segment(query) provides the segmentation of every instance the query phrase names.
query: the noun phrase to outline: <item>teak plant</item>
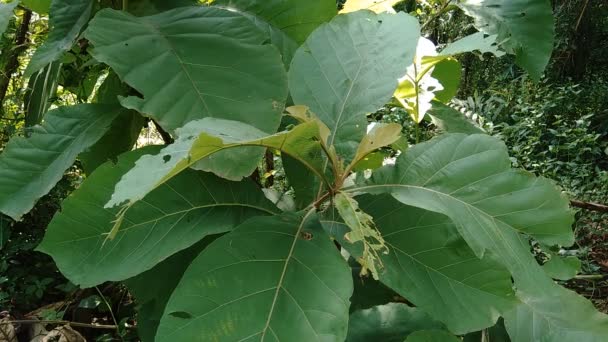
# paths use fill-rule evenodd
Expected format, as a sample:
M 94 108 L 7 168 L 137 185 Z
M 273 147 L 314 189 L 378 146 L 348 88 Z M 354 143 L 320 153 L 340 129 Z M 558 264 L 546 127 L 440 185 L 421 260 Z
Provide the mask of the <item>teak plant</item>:
M 99 80 L 106 80 L 89 97 L 88 103 L 53 109 L 24 137 L 13 138 L 0 156 L 0 211 L 18 221 L 78 158 L 87 177 L 54 218 L 38 250 L 51 255 L 64 276 L 85 289 L 110 281 L 123 281 L 139 303 L 137 325 L 143 341 L 459 341 L 461 335 L 484 330 L 484 336 L 505 328 L 512 341 L 607 341 L 608 319 L 582 297 L 558 285 L 531 252 L 531 240 L 548 247 L 573 244 L 572 217 L 567 200 L 550 181 L 512 168 L 504 143 L 484 133 L 445 104 L 456 94 L 461 69 L 454 55 L 465 53 L 511 54 L 532 78 L 539 79 L 553 49 L 553 22 L 549 0 L 480 0 L 442 1 L 441 11 L 465 10 L 481 31 L 440 49 L 421 37 L 419 21 L 411 15 L 392 11 L 393 1 L 348 0 L 338 15 L 334 0 L 237 0 L 193 1 L 131 0 L 114 9 L 111 1 L 53 0 L 50 9 L 51 34 L 30 60 L 26 75 L 46 75 L 67 52 L 103 66 Z M 368 115 L 392 100 L 403 105 L 415 121 L 431 120 L 445 132 L 431 140 L 408 147 L 400 139 L 401 125 L 369 122 Z M 295 199 L 290 207 L 273 200 L 249 178 L 269 149 L 279 155 Z M 170 138 L 165 145 L 132 149 L 139 131 L 148 119 Z M 369 156 L 380 148 L 398 155 L 394 163 L 368 163 Z M 14 9 L 15 1 L 1 8 L 5 17 Z

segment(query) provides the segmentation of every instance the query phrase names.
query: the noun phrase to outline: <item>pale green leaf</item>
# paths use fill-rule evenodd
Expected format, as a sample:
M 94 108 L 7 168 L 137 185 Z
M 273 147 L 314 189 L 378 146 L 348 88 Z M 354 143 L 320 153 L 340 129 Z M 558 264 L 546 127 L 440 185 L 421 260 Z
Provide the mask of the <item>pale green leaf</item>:
M 387 12 L 394 13 L 393 6 L 403 0 L 347 0 L 345 3 L 343 8 L 339 13 L 347 13 L 365 9 L 373 11 L 377 13 Z
M 460 339 L 453 335 L 448 332 L 439 330 L 426 330 L 420 331 L 415 332 L 408 336 L 405 342 L 460 342 Z
M 62 177 L 65 170 L 71 166 L 79 153 L 91 146 L 105 134 L 116 117 L 125 113 L 124 109 L 118 106 L 90 104 L 83 104 L 69 107 L 61 107 L 47 113 L 43 124 L 32 128 L 29 138 L 15 137 L 8 143 L 0 156 L 0 211 L 16 219 L 31 210 L 38 199 L 48 193 Z
M 50 32 L 46 41 L 36 50 L 25 71 L 26 76 L 32 75 L 36 72 L 44 68 L 50 63 L 59 59 L 63 53 L 71 49 L 79 35 L 81 30 L 89 20 L 95 2 L 92 0 L 53 0 L 50 7 L 49 22 Z
M 522 172 L 510 169 L 510 162 L 505 145 L 497 139 L 484 135 L 449 134 L 411 148 L 397 160 L 396 165 L 381 169 L 373 175 L 371 181 L 356 190 L 377 193 L 389 193 L 402 203 L 441 213 L 450 217 L 470 247 L 481 258 L 487 250 L 510 271 L 515 281 L 519 303 L 516 309 L 505 313 L 505 322 L 511 336 L 519 336 L 515 341 L 527 341 L 536 340 L 540 334 L 548 341 L 571 341 L 584 337 L 592 339 L 608 332 L 608 318 L 594 309 L 592 304 L 582 297 L 555 284 L 544 272 L 530 252 L 530 245 L 524 235 L 528 235 L 545 244 L 571 245 L 574 238 L 571 228 L 573 216 L 568 207 L 568 200 L 560 194 L 551 181 Z M 572 314 L 579 319 L 572 320 Z
M 573 256 L 563 257 L 556 254 L 552 254 L 551 259 L 544 264 L 543 263 L 543 268 L 548 275 L 552 278 L 560 280 L 568 280 L 574 278 L 581 269 L 581 261 L 577 257 Z
M 189 170 L 160 186 L 141 201 L 131 207 L 124 217 L 123 227 L 112 241 L 106 239 L 111 230 L 117 210 L 104 210 L 103 206 L 111 197 L 114 184 L 130 169 L 142 154 L 159 152 L 160 147 L 149 147 L 122 155 L 115 166 L 111 161 L 97 169 L 63 204 L 63 210 L 54 217 L 38 250 L 50 254 L 63 274 L 75 284 L 85 287 L 97 285 L 107 281 L 117 281 L 127 279 L 151 268 L 174 253 L 189 247 L 208 235 L 228 232 L 249 217 L 272 214 L 279 212 L 251 182 L 233 183 L 199 171 Z
M 41 70 L 30 77 L 25 96 L 25 124 L 27 128 L 41 123 L 44 115 L 48 110 L 55 98 L 58 84 L 58 80 L 62 67 L 60 62 L 55 61 L 45 67 Z
M 337 153 L 349 162 L 353 157 L 359 143 L 365 134 L 367 125 L 366 114 L 375 111 L 389 100 L 397 86 L 397 79 L 404 75 L 409 61 L 413 60 L 419 34 L 419 25 L 416 19 L 404 13 L 394 14 L 376 14 L 370 11 L 360 11 L 337 16 L 329 23 L 321 26 L 311 34 L 303 46 L 298 49 L 294 58 L 289 72 L 290 88 L 294 103 L 308 106 L 330 129 L 332 134 L 327 145 L 335 145 Z
M 84 34 L 94 47 L 92 54 L 98 60 L 111 66 L 121 79 L 142 94 L 144 98 L 130 97 L 122 100 L 123 105 L 155 118 L 163 128 L 172 131 L 183 126 L 190 121 L 207 117 L 214 117 L 244 122 L 268 133 L 274 133 L 279 125 L 281 115 L 287 95 L 286 75 L 279 52 L 272 45 L 261 45 L 269 38 L 247 18 L 236 12 L 210 7 L 182 7 L 147 17 L 136 17 L 125 12 L 107 9 L 99 11 Z
M 349 299 L 352 293 L 352 278 L 347 264 L 323 230 L 313 211 L 306 214 L 284 214 L 280 216 L 250 219 L 235 230 L 211 243 L 193 262 L 184 275 L 168 303 L 159 328 L 156 342 L 180 341 L 287 341 L 294 342 L 329 341 L 342 342 L 347 335 Z
M 387 194 L 376 197 L 365 195 L 357 197 L 363 211 L 372 216 L 388 247 L 388 254 L 380 256 L 384 266 L 380 273 L 380 281 L 423 310 L 427 312 L 435 319 L 444 322 L 452 332 L 464 333 L 479 330 L 494 325 L 500 314 L 514 307 L 517 302 L 512 287 L 511 276 L 507 270 L 489 257 L 478 259 L 460 236 L 454 224 L 446 216 L 402 204 Z M 363 252 L 360 244 L 351 244 L 344 241 L 345 227 L 330 217 L 326 217 L 323 222 L 332 235 L 357 259 Z
M 398 303 L 390 303 L 385 305 L 376 306 L 370 309 L 357 311 L 350 315 L 348 334 L 346 342 L 368 342 L 372 341 L 393 342 L 402 342 L 407 336 L 416 331 L 421 330 L 440 330 L 445 329 L 443 324 L 432 319 L 430 316 L 419 309 Z
M 14 15 L 14 9 L 19 5 L 20 1 L 18 0 L 14 0 L 9 3 L 0 3 L 0 36 L 2 36 L 8 27 L 9 24 Z
M 324 159 L 320 145 L 319 130 L 317 124 L 313 122 L 302 124 L 295 127 L 290 131 L 277 133 L 271 136 L 248 125 L 238 122 L 209 118 L 192 122 L 177 131 L 177 138 L 175 143 L 165 148 L 156 156 L 144 156 L 137 162 L 135 167 L 126 174 L 117 185 L 115 191 L 106 207 L 111 207 L 126 203 L 131 204 L 141 199 L 149 192 L 200 160 L 206 158 L 213 161 L 213 154 L 226 149 L 248 146 L 260 146 L 278 149 L 296 159 L 310 170 L 324 179 L 323 166 Z M 229 163 L 218 163 L 219 168 L 228 173 L 243 166 L 235 162 Z
M 334 0 L 317 0 L 313 1 L 307 0 L 211 0 L 206 2 L 214 5 L 237 9 L 254 15 L 269 23 L 273 27 L 277 29 L 276 34 L 283 32 L 289 37 L 295 41 L 298 45 L 305 41 L 309 34 L 320 25 L 328 21 L 337 14 L 336 3 Z
M 505 51 L 516 56 L 516 62 L 529 73 L 532 79 L 539 80 L 548 63 L 553 51 L 554 37 L 554 18 L 550 0 L 463 0 L 457 4 L 468 15 L 475 19 L 475 26 L 481 31 L 490 35 L 497 35 L 496 40 Z
M 400 139 L 402 127 L 400 124 L 388 124 L 376 123 L 369 132 L 365 135 L 360 143 L 355 155 L 355 156 L 348 169 L 352 168 L 372 152 L 383 147 L 389 146 Z
M 440 53 L 440 55 L 451 56 L 469 52 L 478 51 L 482 54 L 489 53 L 493 54 L 498 57 L 505 55 L 504 51 L 499 50 L 497 39 L 497 35 L 491 35 L 487 36 L 482 32 L 478 32 L 460 39 L 447 45 Z

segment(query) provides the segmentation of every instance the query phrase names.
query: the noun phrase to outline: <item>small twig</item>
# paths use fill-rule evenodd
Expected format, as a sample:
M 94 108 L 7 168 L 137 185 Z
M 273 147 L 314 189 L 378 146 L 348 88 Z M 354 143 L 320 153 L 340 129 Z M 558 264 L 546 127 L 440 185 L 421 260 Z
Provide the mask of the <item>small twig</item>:
M 110 315 L 114 323 L 115 328 L 116 332 L 119 337 L 121 341 L 124 341 L 120 333 L 120 331 L 118 323 L 114 314 L 111 306 L 103 294 L 99 289 L 96 285 L 95 289 L 101 297 L 108 309 L 110 313 Z
M 453 0 L 448 0 L 439 10 L 439 11 L 428 20 L 421 26 L 421 30 L 422 30 L 428 26 L 431 23 L 443 14 L 446 9 L 452 1 Z
M 590 202 L 586 202 L 575 200 L 570 200 L 570 202 L 571 206 L 588 210 L 603 212 L 608 212 L 608 205 L 601 204 Z
M 586 280 L 592 280 L 590 281 L 597 280 L 601 280 L 605 278 L 606 278 L 606 276 L 601 274 L 595 274 L 593 275 L 579 275 L 575 276 L 575 279 Z
M 62 320 L 9 320 L 11 321 L 0 322 L 0 325 L 17 324 L 22 324 L 26 325 L 35 324 L 47 324 L 68 325 L 78 327 L 100 329 L 117 330 L 119 326 L 113 325 L 102 325 L 82 323 Z

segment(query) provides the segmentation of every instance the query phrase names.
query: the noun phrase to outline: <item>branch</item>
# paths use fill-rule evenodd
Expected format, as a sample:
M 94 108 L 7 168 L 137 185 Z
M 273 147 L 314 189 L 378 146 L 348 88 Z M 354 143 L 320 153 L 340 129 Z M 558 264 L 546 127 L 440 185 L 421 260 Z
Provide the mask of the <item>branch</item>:
M 19 57 L 28 47 L 26 43 L 28 31 L 32 16 L 32 12 L 29 10 L 25 10 L 22 19 L 20 26 L 16 34 L 15 41 L 15 48 L 11 50 L 6 63 L 0 76 L 0 103 L 3 103 L 7 93 L 12 75 L 18 70 L 19 64 Z
M 608 205 L 601 204 L 590 202 L 586 202 L 575 200 L 570 200 L 570 202 L 571 206 L 583 209 L 608 213 Z
M 67 325 L 77 327 L 89 328 L 98 329 L 102 329 L 117 330 L 119 326 L 113 325 L 102 325 L 82 323 L 68 321 L 62 320 L 9 320 L 11 321 L 0 322 L 0 325 L 19 324 L 29 325 L 34 324 L 54 324 Z M 128 325 L 127 328 L 131 328 Z

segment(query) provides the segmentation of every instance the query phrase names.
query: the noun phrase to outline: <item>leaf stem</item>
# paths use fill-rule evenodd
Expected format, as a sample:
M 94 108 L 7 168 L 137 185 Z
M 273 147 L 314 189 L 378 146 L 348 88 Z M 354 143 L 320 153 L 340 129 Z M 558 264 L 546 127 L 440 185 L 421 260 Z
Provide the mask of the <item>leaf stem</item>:
M 444 14 L 447 8 L 452 1 L 453 0 L 448 0 L 448 2 L 447 0 L 435 15 L 434 15 L 421 26 L 421 30 L 425 29 L 430 23 L 434 21 L 438 18 L 443 14 Z
M 122 9 L 123 11 L 127 11 L 128 9 L 129 1 L 127 0 L 122 0 Z
M 124 341 L 123 337 L 121 336 L 119 326 L 111 306 L 104 295 L 103 294 L 99 289 L 97 286 L 95 288 L 98 293 L 104 302 L 108 309 L 111 317 L 113 321 L 116 328 L 116 332 L 121 341 Z

